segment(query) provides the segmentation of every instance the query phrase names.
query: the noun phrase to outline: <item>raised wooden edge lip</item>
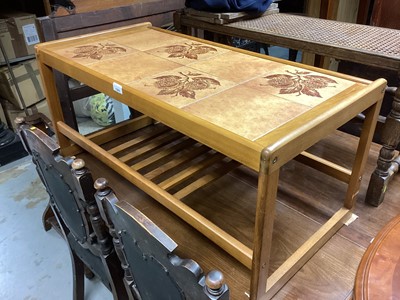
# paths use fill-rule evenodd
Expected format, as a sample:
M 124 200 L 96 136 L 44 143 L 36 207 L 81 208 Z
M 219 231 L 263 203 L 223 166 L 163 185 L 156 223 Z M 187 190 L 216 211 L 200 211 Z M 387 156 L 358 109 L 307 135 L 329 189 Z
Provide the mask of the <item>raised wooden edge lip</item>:
M 382 242 L 393 229 L 396 226 L 400 223 L 400 215 L 398 215 L 393 218 L 378 232 L 376 236 L 372 242 L 367 248 L 361 260 L 356 274 L 354 290 L 354 300 L 365 300 L 369 299 L 368 293 L 369 277 L 369 272 L 371 265 L 372 260 L 373 260 L 376 253 L 380 247 Z
M 37 44 L 34 46 L 37 52 L 39 48 L 41 50 L 43 49 L 42 48 L 54 45 L 66 43 L 70 41 L 78 40 L 83 38 L 90 37 L 117 32 L 121 32 L 126 30 L 135 29 L 140 29 L 153 28 L 151 23 L 149 22 L 143 22 L 141 23 L 124 26 L 110 29 L 98 31 L 96 32 L 83 34 L 67 38 L 64 38 L 56 40 L 44 42 Z

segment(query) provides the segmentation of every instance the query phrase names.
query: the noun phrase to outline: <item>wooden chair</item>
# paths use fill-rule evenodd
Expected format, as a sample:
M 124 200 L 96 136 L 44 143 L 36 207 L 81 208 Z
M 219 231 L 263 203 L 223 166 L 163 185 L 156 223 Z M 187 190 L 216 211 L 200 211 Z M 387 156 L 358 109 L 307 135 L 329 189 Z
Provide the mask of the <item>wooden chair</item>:
M 50 205 L 59 224 L 62 233 L 69 247 L 73 270 L 73 299 L 84 299 L 84 276 L 85 266 L 102 280 L 106 287 L 110 289 L 115 299 L 127 299 L 127 295 L 123 285 L 123 273 L 119 266 L 119 261 L 112 245 L 111 238 L 100 215 L 94 196 L 93 179 L 83 160 L 70 157 L 64 157 L 59 154 L 59 145 L 39 128 L 26 124 L 20 118 L 18 128 L 18 132 L 25 147 L 36 166 L 37 171 L 50 197 Z
M 220 271 L 212 270 L 205 277 L 201 268 L 194 260 L 181 258 L 172 252 L 177 248 L 177 244 L 149 219 L 132 205 L 124 201 L 119 201 L 115 194 L 108 186 L 107 180 L 100 178 L 95 181 L 96 199 L 100 209 L 100 213 L 105 221 L 113 238 L 114 246 L 125 274 L 124 281 L 128 292 L 132 298 L 145 300 L 184 299 L 207 300 L 205 299 L 222 300 L 229 299 L 229 290 Z

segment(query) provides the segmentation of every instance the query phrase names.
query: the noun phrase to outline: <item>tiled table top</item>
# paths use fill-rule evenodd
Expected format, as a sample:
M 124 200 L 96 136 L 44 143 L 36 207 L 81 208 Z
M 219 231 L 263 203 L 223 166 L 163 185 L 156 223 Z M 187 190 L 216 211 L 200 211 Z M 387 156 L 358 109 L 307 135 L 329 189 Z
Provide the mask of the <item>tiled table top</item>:
M 152 30 L 146 30 L 130 35 L 104 39 L 100 38 L 96 42 L 79 44 L 55 52 L 89 68 L 105 75 L 120 83 L 133 87 L 157 98 L 158 99 L 226 129 L 247 139 L 254 140 L 355 84 L 354 82 L 298 68 L 214 46 Z
M 111 86 L 114 82 L 121 86 L 124 93 L 130 92 L 133 96 L 144 95 L 154 103 L 171 106 L 188 119 L 211 126 L 217 131 L 229 132 L 230 140 L 238 139 L 248 144 L 260 142 L 254 154 L 265 146 L 266 136 L 274 130 L 304 115 L 325 102 L 332 101 L 339 94 L 353 87 L 356 91 L 362 89 L 366 82 L 347 77 L 313 68 L 305 69 L 302 65 L 286 63 L 263 56 L 250 55 L 235 49 L 172 33 L 155 29 L 147 24 L 131 28 L 43 44 L 38 47 L 38 53 L 44 52 L 79 71 L 82 82 L 86 78 L 85 74 L 94 74 L 107 82 Z M 160 112 L 158 121 L 165 122 Z M 134 106 L 134 100 L 129 104 Z

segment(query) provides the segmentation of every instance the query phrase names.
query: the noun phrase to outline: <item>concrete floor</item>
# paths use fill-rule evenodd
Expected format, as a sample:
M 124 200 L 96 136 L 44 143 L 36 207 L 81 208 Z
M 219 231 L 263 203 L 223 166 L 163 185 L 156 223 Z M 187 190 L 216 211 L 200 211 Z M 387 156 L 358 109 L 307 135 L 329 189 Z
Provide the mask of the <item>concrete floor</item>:
M 37 174 L 29 156 L 0 168 L 0 300 L 44 300 L 48 299 L 67 300 L 72 299 L 72 272 L 69 252 L 65 241 L 53 230 L 45 232 L 42 225 L 41 218 L 48 201 L 48 196 Z M 85 284 L 85 299 L 98 300 L 112 299 L 111 293 L 96 278 L 90 281 L 86 279 Z

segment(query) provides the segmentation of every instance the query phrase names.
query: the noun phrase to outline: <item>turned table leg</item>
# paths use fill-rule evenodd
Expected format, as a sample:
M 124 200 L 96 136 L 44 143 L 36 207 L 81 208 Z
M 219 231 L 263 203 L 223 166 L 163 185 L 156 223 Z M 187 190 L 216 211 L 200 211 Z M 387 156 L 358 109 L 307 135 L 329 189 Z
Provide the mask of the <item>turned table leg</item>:
M 400 158 L 398 155 L 396 158 L 396 149 L 400 142 L 400 87 L 398 87 L 395 93 L 392 109 L 385 122 L 381 139 L 382 145 L 377 162 L 377 167 L 373 173 L 372 173 L 368 188 L 365 201 L 370 204 L 376 206 L 380 205 L 383 200 L 389 183 L 394 174 L 399 170 Z M 400 78 L 400 71 L 399 73 L 399 80 Z

